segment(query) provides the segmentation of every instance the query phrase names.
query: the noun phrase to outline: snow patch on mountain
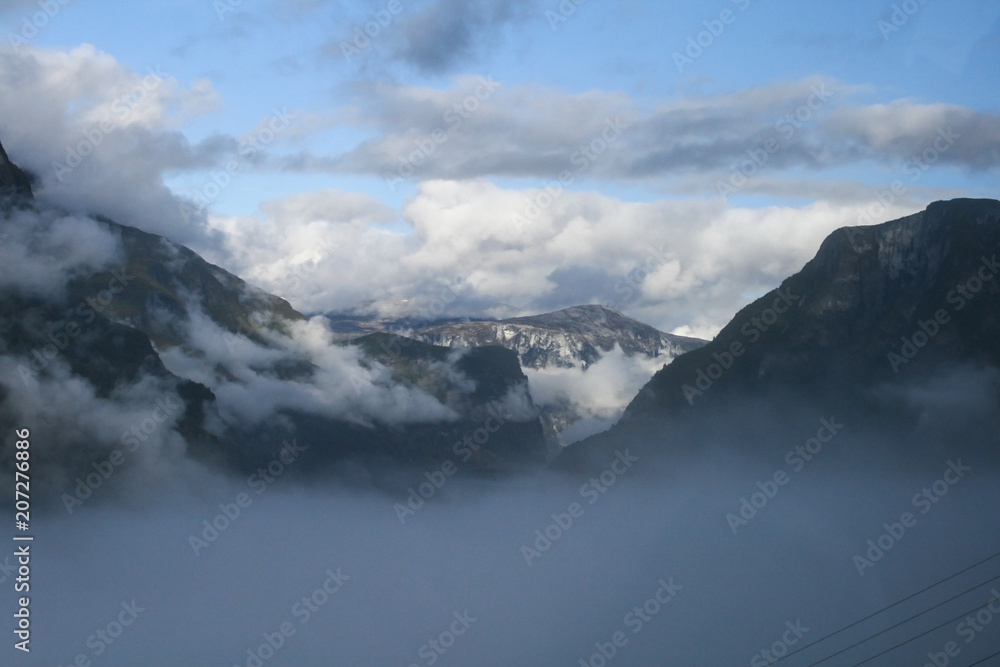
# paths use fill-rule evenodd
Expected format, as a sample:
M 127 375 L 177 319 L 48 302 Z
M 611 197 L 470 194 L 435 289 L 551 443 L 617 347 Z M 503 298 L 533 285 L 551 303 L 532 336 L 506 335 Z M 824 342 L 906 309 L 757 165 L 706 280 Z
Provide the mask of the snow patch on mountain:
M 547 314 L 503 320 L 449 323 L 425 328 L 411 333 L 413 337 L 433 344 L 452 347 L 474 347 L 497 345 L 516 351 L 529 383 L 533 400 L 541 411 L 541 418 L 550 441 L 565 445 L 606 429 L 616 422 L 629 402 L 654 373 L 678 356 L 706 344 L 702 340 L 669 334 L 603 306 L 588 305 L 574 307 Z
M 421 329 L 413 333 L 415 338 L 438 345 L 473 347 L 499 345 L 517 352 L 523 367 L 539 369 L 552 367 L 571 368 L 588 368 L 617 346 L 625 356 L 640 355 L 651 358 L 666 357 L 672 358 L 703 345 L 706 341 L 668 334 L 603 306 L 585 305 L 540 315 L 502 320 L 452 323 Z

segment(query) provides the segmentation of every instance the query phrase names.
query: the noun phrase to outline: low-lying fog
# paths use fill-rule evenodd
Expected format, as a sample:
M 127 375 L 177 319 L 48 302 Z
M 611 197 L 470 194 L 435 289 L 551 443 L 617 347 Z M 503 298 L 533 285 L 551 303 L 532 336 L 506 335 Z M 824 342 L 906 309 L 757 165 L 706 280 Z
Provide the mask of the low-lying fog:
M 722 447 L 695 460 L 667 465 L 623 450 L 596 479 L 547 472 L 497 481 L 448 478 L 423 505 L 407 505 L 407 492 L 350 491 L 338 481 L 303 483 L 292 474 L 234 479 L 200 471 L 121 498 L 102 488 L 70 514 L 60 506 L 37 518 L 31 588 L 34 633 L 29 665 L 460 665 L 464 666 L 765 665 L 1000 551 L 998 473 L 957 446 L 926 472 L 899 472 L 899 462 L 874 454 L 846 427 L 811 455 L 806 440 L 830 430 L 783 435 L 791 452 L 799 444 L 806 452 L 750 460 Z M 1000 648 L 1000 601 L 988 606 L 1000 589 L 1000 557 L 779 664 L 808 665 L 982 582 L 983 586 L 823 665 L 851 665 L 961 614 L 979 611 L 977 630 L 959 619 L 867 664 L 884 665 L 942 664 L 969 665 Z M 433 470 L 413 475 L 404 487 L 442 480 Z

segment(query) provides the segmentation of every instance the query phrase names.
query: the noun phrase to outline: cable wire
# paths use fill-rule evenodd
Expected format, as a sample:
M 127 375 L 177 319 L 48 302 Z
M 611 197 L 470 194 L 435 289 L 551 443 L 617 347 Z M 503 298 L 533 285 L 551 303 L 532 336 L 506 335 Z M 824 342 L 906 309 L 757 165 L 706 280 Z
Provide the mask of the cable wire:
M 856 647 L 905 624 L 931 611 L 984 586 L 995 580 L 1000 579 L 1000 574 L 990 579 L 949 598 L 904 620 L 877 633 L 859 641 L 816 662 L 810 664 L 809 667 L 813 667 Z
M 841 633 L 858 625 L 927 591 L 945 582 L 955 578 L 995 558 L 1000 557 L 1000 551 L 956 573 L 918 591 L 890 605 L 823 637 L 801 647 L 776 660 L 774 664 L 786 659 Z
M 950 620 L 921 633 L 903 642 L 883 651 L 860 662 L 853 667 L 857 667 L 894 650 L 921 637 L 961 619 L 965 616 L 967 616 L 976 611 L 981 609 L 985 606 L 991 604 L 992 600 L 985 605 L 981 604 L 957 616 Z
M 997 652 L 978 661 L 968 666 L 969 667 L 976 667 L 976 665 L 979 665 L 994 657 L 1000 656 L 1000 651 Z

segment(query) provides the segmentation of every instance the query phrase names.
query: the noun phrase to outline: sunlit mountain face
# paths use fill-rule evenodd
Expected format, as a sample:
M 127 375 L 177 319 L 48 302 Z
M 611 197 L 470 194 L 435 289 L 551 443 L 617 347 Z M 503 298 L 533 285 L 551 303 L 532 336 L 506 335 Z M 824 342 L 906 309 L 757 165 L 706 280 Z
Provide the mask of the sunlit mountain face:
M 1000 346 L 1000 204 L 998 200 L 1000 7 L 988 2 L 805 5 L 734 0 L 717 5 L 476 0 L 97 3 L 13 0 L 0 5 L 0 510 L 8 546 L 0 551 L 0 596 L 8 621 L 0 665 L 432 666 L 1000 665 Z

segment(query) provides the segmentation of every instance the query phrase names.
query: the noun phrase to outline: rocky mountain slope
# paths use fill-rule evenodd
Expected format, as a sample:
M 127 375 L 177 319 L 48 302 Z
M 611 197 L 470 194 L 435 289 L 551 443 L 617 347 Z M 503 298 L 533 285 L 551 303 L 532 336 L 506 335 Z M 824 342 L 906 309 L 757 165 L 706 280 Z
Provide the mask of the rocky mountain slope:
M 285 300 L 258 289 L 165 238 L 103 218 L 67 214 L 34 202 L 27 179 L 0 149 L 0 230 L 11 253 L 20 248 L 34 264 L 53 264 L 50 273 L 0 281 L 0 421 L 5 428 L 30 421 L 60 447 L 38 452 L 36 473 L 49 469 L 51 480 L 72 480 L 130 438 L 110 425 L 73 429 L 84 418 L 73 409 L 114 412 L 122 423 L 142 423 L 139 411 L 159 400 L 183 402 L 183 411 L 155 423 L 157 445 L 249 469 L 272 460 L 293 439 L 305 450 L 303 472 L 353 461 L 366 476 L 403 465 L 424 469 L 447 460 L 460 461 L 463 472 L 499 472 L 543 461 L 548 448 L 515 353 L 496 347 L 462 353 L 393 335 L 339 343 L 321 326 L 294 310 Z M 62 386 L 76 392 L 58 412 L 47 408 Z M 0 466 L 12 466 L 14 452 L 3 445 Z
M 741 310 L 710 344 L 681 356 L 656 374 L 634 399 L 614 429 L 566 450 L 556 466 L 574 467 L 604 456 L 622 442 L 645 442 L 653 450 L 670 450 L 680 440 L 668 438 L 671 430 L 709 434 L 713 424 L 747 414 L 746 405 L 769 406 L 786 415 L 836 410 L 906 441 L 953 440 L 961 433 L 996 452 L 995 437 L 998 410 L 1000 349 L 1000 201 L 960 199 L 933 203 L 925 211 L 880 225 L 839 229 L 826 239 L 813 260 L 774 290 Z M 763 419 L 762 407 L 752 419 Z
M 606 427 L 617 419 L 631 394 L 620 397 L 620 403 L 614 403 L 608 392 L 592 385 L 603 385 L 610 380 L 622 383 L 633 392 L 658 368 L 684 353 L 704 345 L 705 341 L 668 334 L 601 305 L 583 305 L 539 315 L 489 321 L 448 322 L 418 329 L 411 335 L 427 342 L 450 347 L 502 346 L 516 353 L 530 380 L 547 438 L 557 448 Z M 614 366 L 614 371 L 600 372 L 594 366 L 600 362 L 606 367 Z M 600 393 L 600 400 L 587 400 Z
M 679 355 L 704 345 L 705 341 L 668 334 L 601 305 L 583 305 L 545 314 L 494 321 L 477 321 L 454 323 L 420 329 L 414 333 L 414 337 L 437 345 L 475 347 L 487 345 L 500 345 L 516 352 L 524 367 L 537 369 L 550 367 L 587 368 L 617 345 L 626 356 L 641 355 L 652 358 L 663 356 L 668 361 Z

